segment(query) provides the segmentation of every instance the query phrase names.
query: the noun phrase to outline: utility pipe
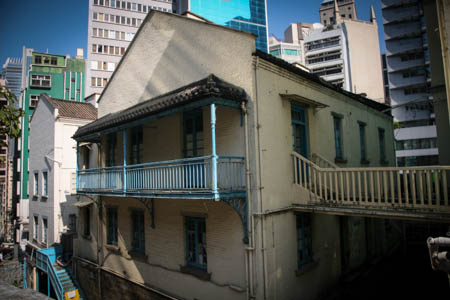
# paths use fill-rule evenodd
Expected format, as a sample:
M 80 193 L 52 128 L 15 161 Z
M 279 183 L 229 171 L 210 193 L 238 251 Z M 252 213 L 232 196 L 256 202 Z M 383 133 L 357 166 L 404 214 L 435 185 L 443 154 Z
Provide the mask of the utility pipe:
M 249 232 L 249 247 L 246 247 L 246 266 L 248 285 L 248 299 L 254 299 L 253 280 L 253 264 L 254 238 L 252 206 L 251 186 L 251 178 L 249 157 L 250 157 L 249 153 L 248 128 L 248 112 L 246 106 L 243 101 L 241 104 L 241 109 L 244 115 L 244 129 L 245 151 L 246 176 L 247 204 L 247 229 Z
M 258 82 L 258 75 L 257 71 L 259 64 L 259 57 L 256 56 L 256 59 L 254 67 L 254 78 L 255 82 L 254 84 L 255 92 L 256 118 L 256 122 L 255 126 L 257 134 L 258 162 L 258 168 L 257 185 L 258 191 L 256 194 L 260 205 L 259 210 L 261 214 L 265 210 L 263 209 L 262 190 L 262 157 L 261 140 L 259 124 L 259 115 Z M 266 247 L 265 232 L 265 219 L 263 216 L 260 221 L 261 227 L 261 246 L 262 256 L 263 278 L 263 289 L 264 299 L 268 299 L 267 266 L 266 252 L 265 245 Z

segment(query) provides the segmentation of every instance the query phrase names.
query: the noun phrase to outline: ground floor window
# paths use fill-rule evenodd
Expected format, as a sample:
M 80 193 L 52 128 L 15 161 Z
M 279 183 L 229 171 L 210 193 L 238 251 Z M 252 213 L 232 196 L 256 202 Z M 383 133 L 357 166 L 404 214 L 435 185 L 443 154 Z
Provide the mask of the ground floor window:
M 107 244 L 113 245 L 117 245 L 118 241 L 118 235 L 117 208 L 108 207 L 107 210 Z
M 302 213 L 300 214 L 296 214 L 297 239 L 298 249 L 297 247 L 298 255 L 297 253 L 298 262 L 298 268 L 301 269 L 306 265 L 313 262 L 312 241 L 312 233 L 311 218 L 311 214 L 307 213 Z
M 201 217 L 185 217 L 186 243 L 186 263 L 188 266 L 195 267 L 203 269 L 207 269 L 207 263 L 206 240 L 206 225 L 205 218 Z
M 144 215 L 144 211 L 139 211 L 137 210 L 132 212 L 132 251 L 138 253 L 145 254 L 145 230 Z

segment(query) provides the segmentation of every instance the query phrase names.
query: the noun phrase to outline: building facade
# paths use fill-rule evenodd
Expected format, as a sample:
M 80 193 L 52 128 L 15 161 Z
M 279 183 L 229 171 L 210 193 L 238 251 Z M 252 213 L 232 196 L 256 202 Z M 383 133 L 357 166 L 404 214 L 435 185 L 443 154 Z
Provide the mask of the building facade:
M 6 86 L 16 97 L 18 99 L 20 98 L 22 78 L 22 62 L 21 58 L 8 58 L 3 65 L 2 74 L 3 77 L 6 82 Z
M 76 143 L 71 137 L 78 128 L 96 119 L 97 113 L 95 107 L 87 103 L 52 98 L 46 94 L 42 94 L 31 117 L 30 126 L 30 144 L 29 167 L 31 176 L 28 187 L 30 198 L 29 204 L 30 224 L 30 242 L 38 248 L 47 248 L 55 243 L 59 243 L 62 234 L 76 233 L 77 208 L 72 204 L 76 202 L 74 187 L 74 174 L 76 170 Z
M 267 10 L 267 0 L 236 1 L 226 1 L 214 0 L 210 1 L 192 0 L 180 0 L 178 3 L 178 7 L 177 11 L 181 14 L 188 12 L 192 12 L 217 24 L 229 27 L 235 29 L 253 33 L 257 36 L 256 43 L 256 48 L 264 52 L 268 52 L 269 31 L 268 27 Z
M 358 20 L 355 2 L 354 0 L 322 0 L 321 6 L 319 10 L 320 16 L 320 22 L 325 26 L 331 25 L 336 23 L 336 21 L 339 17 L 344 18 L 353 19 Z M 337 11 L 338 8 L 339 14 Z
M 304 64 L 304 60 L 303 49 L 301 44 L 287 43 L 280 41 L 273 36 L 269 38 L 269 53 L 274 56 L 282 59 L 290 63 Z
M 19 223 L 28 225 L 29 213 L 28 207 L 29 203 L 29 179 L 30 175 L 29 168 L 29 155 L 30 151 L 29 136 L 30 136 L 29 129 L 30 119 L 36 107 L 41 93 L 46 93 L 51 96 L 70 101 L 76 101 L 80 102 L 84 100 L 85 82 L 85 61 L 82 55 L 82 49 L 77 50 L 78 56 L 74 58 L 66 56 L 36 52 L 32 52 L 31 64 L 23 67 L 30 70 L 25 75 L 25 87 L 22 92 L 21 101 L 20 105 L 25 114 L 21 121 L 21 136 L 19 143 L 20 158 L 17 162 L 19 171 L 20 180 L 17 181 L 20 189 L 20 204 L 18 208 Z M 23 230 L 23 226 L 19 228 L 19 237 Z
M 386 55 L 389 83 L 391 104 L 393 108 L 392 113 L 396 122 L 395 136 L 397 147 L 396 153 L 398 166 L 411 166 L 434 165 L 438 164 L 437 132 L 436 130 L 433 100 L 430 93 L 430 85 L 431 79 L 429 49 L 422 1 L 417 0 L 405 2 L 398 0 L 382 0 L 382 10 L 386 47 Z
M 175 13 L 174 4 L 171 0 L 164 1 L 160 0 L 140 0 L 135 2 L 110 0 L 89 0 L 88 35 L 86 75 L 86 95 L 88 96 L 94 93 L 101 94 L 105 86 L 133 38 L 143 20 L 149 11 L 156 10 Z
M 386 184 L 404 184 L 399 170 L 387 168 L 395 163 L 392 116 L 383 112 L 388 106 L 340 89 L 301 69 L 256 49 L 253 35 L 181 16 L 153 11 L 147 18 L 98 102 L 99 119 L 78 129 L 74 136 L 78 144 L 77 194 L 80 198 L 79 237 L 75 244 L 74 264 L 81 287 L 95 299 L 108 298 L 119 293 L 125 297 L 209 299 L 316 299 L 338 282 L 341 275 L 386 252 L 390 240 L 385 220 L 364 218 L 351 210 L 356 208 L 376 214 L 394 212 L 389 196 L 394 189 L 386 189 Z M 95 160 L 81 148 L 95 144 L 101 152 Z M 174 59 L 181 54 L 192 59 Z M 197 33 L 188 40 L 186 34 Z M 160 59 L 152 59 L 157 52 Z M 387 207 L 377 211 L 377 206 Z
M 9 219 L 9 210 L 10 206 L 8 188 L 9 188 L 8 171 L 9 167 L 8 142 L 8 136 L 0 136 L 0 238 L 4 238 L 7 232 L 7 226 Z M 6 98 L 0 96 L 0 107 L 10 105 L 9 104 Z M 4 79 L 0 79 L 0 89 L 3 90 L 6 85 L 6 81 Z

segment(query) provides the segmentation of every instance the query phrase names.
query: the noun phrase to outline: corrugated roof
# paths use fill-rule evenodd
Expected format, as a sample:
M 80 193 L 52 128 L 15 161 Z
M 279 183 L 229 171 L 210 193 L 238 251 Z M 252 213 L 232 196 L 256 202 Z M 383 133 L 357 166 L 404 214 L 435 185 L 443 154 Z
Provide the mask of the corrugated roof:
M 97 109 L 92 104 L 83 102 L 78 102 L 69 100 L 65 100 L 53 98 L 46 94 L 42 94 L 54 108 L 58 110 L 58 115 L 62 117 L 89 120 L 97 120 Z
M 146 101 L 137 104 L 121 111 L 107 115 L 78 129 L 73 138 L 79 138 L 90 134 L 96 132 L 150 116 L 166 110 L 210 97 L 219 97 L 223 99 L 230 100 L 237 102 L 243 102 L 247 101 L 247 95 L 244 89 L 228 83 L 212 74 L 211 73 L 208 77 L 179 88 L 175 90 Z

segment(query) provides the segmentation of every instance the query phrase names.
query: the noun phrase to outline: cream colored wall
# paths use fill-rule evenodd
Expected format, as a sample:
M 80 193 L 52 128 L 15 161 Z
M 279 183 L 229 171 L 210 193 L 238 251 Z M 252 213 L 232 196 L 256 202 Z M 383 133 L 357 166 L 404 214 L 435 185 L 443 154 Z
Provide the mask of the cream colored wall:
M 188 84 L 204 78 L 213 73 L 224 80 L 244 88 L 247 92 L 252 93 L 251 55 L 255 50 L 255 37 L 247 33 L 243 33 L 183 17 L 156 11 L 152 11 L 141 26 L 136 37 L 129 47 L 121 62 L 99 100 L 98 116 L 101 117 L 109 113 L 118 111 L 143 101 L 148 100 Z
M 368 98 L 384 103 L 384 92 L 381 61 L 377 23 L 372 23 L 361 21 L 344 20 L 342 24 L 345 28 L 349 52 L 349 61 L 352 83 L 352 92 L 357 94 L 366 93 Z
M 308 193 L 304 193 L 305 197 L 299 197 L 303 191 L 293 185 L 293 166 L 291 153 L 293 149 L 293 137 L 291 121 L 291 103 L 286 100 L 282 100 L 279 94 L 295 94 L 324 103 L 330 107 L 318 109 L 308 108 L 308 127 L 309 153 L 318 153 L 333 162 L 335 158 L 335 151 L 333 121 L 332 111 L 343 116 L 342 125 L 344 153 L 347 162 L 340 167 L 354 167 L 361 166 L 360 157 L 359 129 L 357 121 L 366 121 L 367 155 L 370 161 L 369 167 L 379 166 L 378 127 L 385 129 L 386 153 L 387 159 L 391 165 L 395 164 L 392 121 L 390 117 L 341 94 L 323 88 L 292 75 L 269 63 L 260 60 L 257 77 L 258 83 L 258 95 L 257 112 L 260 126 L 259 130 L 262 161 L 262 174 L 263 198 L 265 209 L 274 209 L 290 205 L 294 203 L 304 203 L 309 200 Z M 277 74 L 285 74 L 281 77 Z
M 151 228 L 151 218 L 149 213 L 138 199 L 109 197 L 104 199 L 105 206 L 117 206 L 118 210 L 119 241 L 120 255 L 103 247 L 104 255 L 104 267 L 125 275 L 131 280 L 148 284 L 166 291 L 185 299 L 211 299 L 213 294 L 215 299 L 245 299 L 245 265 L 242 223 L 238 215 L 227 205 L 209 200 L 167 199 L 155 199 L 155 228 Z M 185 243 L 184 216 L 206 216 L 206 228 L 208 271 L 211 275 L 211 281 L 203 281 L 191 275 L 180 273 L 180 266 L 185 265 Z M 144 209 L 145 217 L 145 248 L 148 259 L 144 260 L 136 259 L 132 260 L 128 253 L 131 248 L 132 231 L 131 208 L 138 209 Z M 230 284 L 241 287 L 244 292 L 238 292 L 229 288 Z M 106 225 L 103 231 L 104 240 L 106 241 Z M 106 220 L 106 209 L 104 209 L 104 220 Z
M 294 213 L 289 212 L 282 214 L 275 214 L 266 218 L 267 253 L 269 284 L 269 294 L 268 299 L 278 300 L 315 299 L 322 294 L 328 288 L 337 283 L 341 271 L 340 252 L 340 230 L 339 217 L 330 215 L 316 214 L 312 214 L 312 240 L 313 255 L 314 259 L 317 263 L 309 269 L 302 273 L 296 274 L 298 268 L 297 253 L 297 241 L 296 218 Z
M 98 234 L 97 219 L 98 213 L 97 204 L 89 205 L 91 218 L 90 221 L 90 237 L 83 236 L 84 228 L 84 217 L 80 209 L 78 214 L 77 221 L 77 237 L 74 241 L 74 255 L 88 260 L 92 262 L 97 262 L 97 251 L 98 243 L 101 243 L 98 239 Z M 80 195 L 80 201 L 82 202 L 90 200 L 89 198 Z M 89 197 L 92 198 L 92 196 Z

